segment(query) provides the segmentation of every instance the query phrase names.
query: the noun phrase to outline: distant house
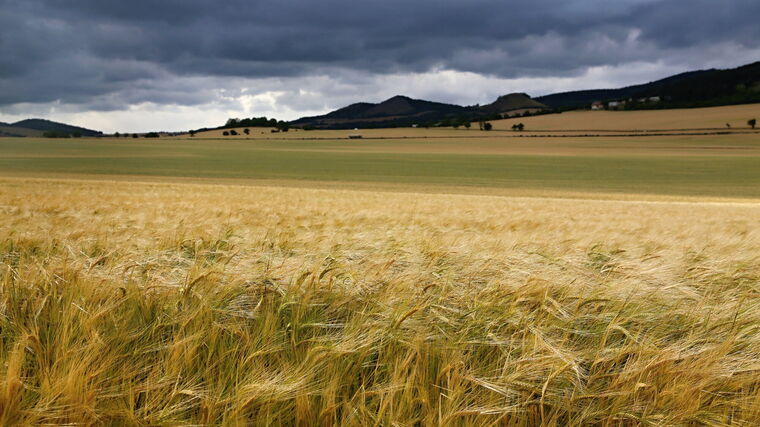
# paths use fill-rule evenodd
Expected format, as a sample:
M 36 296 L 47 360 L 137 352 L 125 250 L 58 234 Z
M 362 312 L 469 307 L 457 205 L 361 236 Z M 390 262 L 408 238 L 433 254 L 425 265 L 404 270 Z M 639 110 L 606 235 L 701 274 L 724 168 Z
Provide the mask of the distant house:
M 610 101 L 608 104 L 608 108 L 611 109 L 621 109 L 626 105 L 626 101 L 622 100 L 624 101 Z
M 654 96 L 650 97 L 639 98 L 635 101 L 642 104 L 649 103 L 657 103 L 661 101 L 661 97 L 659 96 Z
M 600 101 L 596 101 L 591 104 L 591 109 L 594 110 L 603 110 L 604 108 L 604 103 Z

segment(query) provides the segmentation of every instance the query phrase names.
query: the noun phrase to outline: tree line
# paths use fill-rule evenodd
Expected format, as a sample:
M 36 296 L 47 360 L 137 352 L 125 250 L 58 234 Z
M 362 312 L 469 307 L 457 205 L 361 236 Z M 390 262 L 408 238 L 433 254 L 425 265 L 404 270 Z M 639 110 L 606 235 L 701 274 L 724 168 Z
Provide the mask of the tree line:
M 228 119 L 224 126 L 220 127 L 224 129 L 246 127 L 246 128 L 255 127 L 275 128 L 281 130 L 289 129 L 290 127 L 289 123 L 285 121 L 274 119 L 276 118 L 268 118 L 265 116 L 260 117 L 256 117 L 240 119 L 238 118 L 232 118 Z

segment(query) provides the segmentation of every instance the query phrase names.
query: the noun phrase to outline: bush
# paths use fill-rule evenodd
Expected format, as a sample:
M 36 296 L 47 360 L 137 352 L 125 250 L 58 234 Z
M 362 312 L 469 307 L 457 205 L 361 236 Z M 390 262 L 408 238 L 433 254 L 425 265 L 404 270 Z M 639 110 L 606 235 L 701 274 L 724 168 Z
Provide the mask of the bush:
M 57 131 L 47 131 L 43 133 L 43 137 L 48 138 L 71 138 L 71 135 L 65 132 Z

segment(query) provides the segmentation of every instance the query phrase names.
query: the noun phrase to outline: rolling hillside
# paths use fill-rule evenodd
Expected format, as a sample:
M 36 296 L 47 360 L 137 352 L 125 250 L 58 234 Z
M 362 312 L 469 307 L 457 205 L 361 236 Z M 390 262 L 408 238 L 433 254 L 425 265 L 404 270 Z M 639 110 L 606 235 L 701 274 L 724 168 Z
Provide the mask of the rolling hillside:
M 0 136 L 13 137 L 42 137 L 47 132 L 54 132 L 60 135 L 82 136 L 86 136 L 90 137 L 102 135 L 102 132 L 97 131 L 85 128 L 47 120 L 43 119 L 28 119 L 10 124 L 6 123 L 0 123 Z
M 293 126 L 342 129 L 358 127 L 369 128 L 400 126 L 408 126 L 417 123 L 465 114 L 471 111 L 466 107 L 415 99 L 404 96 L 395 96 L 389 99 L 377 104 L 363 102 L 350 105 L 321 116 L 307 117 L 291 122 Z
M 478 108 L 478 111 L 487 114 L 506 114 L 517 111 L 538 111 L 551 109 L 548 106 L 531 98 L 526 93 L 514 93 L 499 97 L 495 102 Z
M 25 128 L 14 126 L 10 124 L 4 123 L 0 123 L 0 137 L 42 137 L 44 132 L 39 130 Z
M 687 72 L 649 83 L 614 89 L 601 89 L 576 91 L 553 94 L 535 98 L 539 101 L 554 108 L 586 107 L 596 101 L 602 101 L 659 96 L 663 101 L 655 105 L 643 105 L 636 108 L 683 108 L 719 106 L 760 102 L 760 61 L 734 69 L 722 70 L 715 69 Z
M 414 99 L 404 96 L 396 96 L 377 104 L 364 102 L 353 104 L 321 116 L 306 117 L 290 123 L 295 126 L 328 129 L 375 128 L 431 124 L 449 119 L 474 121 L 480 118 L 492 119 L 496 116 L 503 117 L 561 109 L 574 109 L 589 107 L 593 102 L 658 97 L 658 102 L 629 103 L 625 109 L 661 109 L 688 108 L 760 103 L 760 61 L 733 69 L 721 70 L 714 69 L 687 72 L 653 82 L 614 89 L 598 89 L 567 92 L 548 95 L 533 99 L 524 93 L 515 93 L 502 96 L 492 103 L 484 106 L 461 106 Z
M 350 105 L 321 116 L 307 117 L 291 122 L 293 126 L 333 129 L 390 127 L 407 126 L 415 124 L 424 124 L 448 119 L 465 117 L 470 120 L 497 115 L 504 115 L 510 112 L 538 111 L 549 110 L 549 107 L 530 98 L 527 94 L 516 93 L 499 97 L 495 102 L 484 106 L 470 106 L 466 107 L 415 99 L 404 96 L 396 96 L 377 104 L 363 102 Z
M 526 131 L 538 132 L 582 131 L 592 133 L 600 131 L 620 131 L 633 132 L 680 131 L 687 130 L 696 131 L 705 130 L 727 132 L 745 132 L 750 130 L 747 121 L 753 118 L 760 119 L 760 103 L 716 107 L 660 110 L 612 111 L 592 111 L 588 110 L 570 111 L 564 113 L 502 120 L 492 122 L 494 130 L 510 130 L 513 124 L 520 122 L 524 123 Z

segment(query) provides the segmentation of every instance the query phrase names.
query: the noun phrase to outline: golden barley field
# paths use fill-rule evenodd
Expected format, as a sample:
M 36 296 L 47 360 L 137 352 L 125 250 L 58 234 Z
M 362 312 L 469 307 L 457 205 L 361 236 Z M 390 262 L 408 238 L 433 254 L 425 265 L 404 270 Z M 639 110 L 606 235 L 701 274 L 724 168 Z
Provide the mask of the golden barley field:
M 708 202 L 693 198 L 642 201 L 460 195 L 176 183 L 136 183 L 90 180 L 1 178 L 0 195 L 0 424 L 197 425 L 580 425 L 755 425 L 760 423 L 760 203 L 755 200 Z

